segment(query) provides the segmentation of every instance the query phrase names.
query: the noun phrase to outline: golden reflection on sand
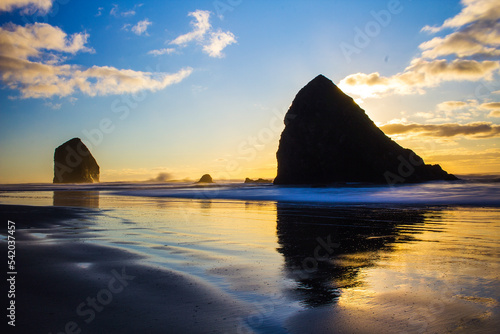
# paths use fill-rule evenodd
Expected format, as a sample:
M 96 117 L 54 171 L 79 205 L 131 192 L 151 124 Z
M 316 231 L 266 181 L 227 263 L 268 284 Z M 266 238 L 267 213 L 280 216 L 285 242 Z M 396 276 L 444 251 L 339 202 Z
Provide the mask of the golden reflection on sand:
M 393 329 L 397 328 L 411 332 L 465 332 L 477 329 L 486 332 L 498 325 L 498 282 L 499 264 L 498 260 L 500 239 L 499 233 L 500 225 L 498 210 L 494 209 L 466 208 L 457 208 L 453 210 L 443 210 L 426 214 L 424 225 L 420 227 L 414 241 L 393 244 L 389 251 L 383 250 L 379 251 L 375 262 L 358 274 L 361 284 L 353 288 L 342 289 L 338 303 L 340 315 L 336 313 L 334 317 L 344 326 L 355 317 L 361 329 L 367 330 L 378 321 L 386 319 L 388 326 Z M 342 256 L 338 265 L 352 265 L 359 262 L 359 257 L 355 254 Z
M 461 207 L 369 207 L 365 206 L 335 207 L 256 201 L 161 198 L 118 196 L 106 193 L 85 192 L 78 201 L 68 191 L 63 196 L 33 192 L 1 197 L 2 203 L 36 205 L 58 205 L 99 207 L 102 211 L 96 220 L 96 230 L 93 241 L 115 246 L 145 255 L 151 263 L 195 275 L 213 283 L 220 279 L 224 288 L 251 302 L 269 305 L 277 312 L 287 305 L 296 304 L 302 307 L 301 313 L 280 314 L 296 332 L 371 333 L 412 332 L 494 332 L 500 325 L 498 272 L 500 255 L 500 211 L 496 208 Z

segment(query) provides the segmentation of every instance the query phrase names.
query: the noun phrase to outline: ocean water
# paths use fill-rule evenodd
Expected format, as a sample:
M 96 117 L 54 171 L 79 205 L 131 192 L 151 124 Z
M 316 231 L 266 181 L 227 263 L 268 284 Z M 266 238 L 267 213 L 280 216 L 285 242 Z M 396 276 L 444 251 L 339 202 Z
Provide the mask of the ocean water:
M 316 203 L 337 205 L 342 204 L 387 204 L 432 205 L 457 205 L 500 206 L 500 183 L 448 182 L 437 182 L 416 185 L 388 186 L 374 186 L 352 185 L 341 187 L 318 187 L 314 188 L 282 187 L 270 185 L 260 186 L 244 186 L 237 184 L 228 185 L 158 189 L 150 189 L 123 191 L 116 192 L 116 194 L 137 196 L 186 198 L 195 199 L 230 199 L 252 201 L 270 201 L 296 203 Z
M 124 196 L 178 198 L 206 200 L 215 199 L 225 199 L 249 201 L 267 201 L 297 203 L 314 203 L 326 205 L 379 204 L 424 205 L 458 205 L 489 206 L 496 207 L 500 206 L 500 182 L 485 180 L 481 181 L 430 182 L 421 184 L 399 185 L 394 186 L 353 184 L 336 187 L 297 187 L 275 186 L 271 184 L 258 185 L 235 182 L 219 183 L 203 185 L 187 182 L 163 183 L 110 183 L 88 184 L 64 184 L 60 185 L 44 184 L 0 185 L 0 196 L 10 196 L 16 192 L 71 191 L 96 191 L 102 194 L 110 194 Z
M 88 237 L 89 227 L 81 228 L 82 241 L 115 247 L 144 256 L 149 264 L 196 277 L 238 300 L 251 306 L 254 312 L 240 319 L 239 333 L 346 333 L 424 333 L 428 332 L 477 333 L 493 333 L 500 325 L 500 183 L 461 181 L 387 187 L 359 185 L 330 188 L 301 188 L 231 183 L 203 186 L 186 183 L 154 184 L 30 185 L 0 187 L 0 204 L 89 207 L 88 223 L 91 227 L 92 238 Z M 40 243 L 54 243 L 68 235 L 73 239 L 79 228 L 55 231 L 33 230 Z

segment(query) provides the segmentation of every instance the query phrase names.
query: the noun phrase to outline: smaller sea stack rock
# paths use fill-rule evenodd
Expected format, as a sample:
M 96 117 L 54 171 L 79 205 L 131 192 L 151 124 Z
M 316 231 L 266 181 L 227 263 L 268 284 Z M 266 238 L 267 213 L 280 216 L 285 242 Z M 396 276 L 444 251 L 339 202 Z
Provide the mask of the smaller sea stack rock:
M 73 138 L 56 148 L 54 155 L 54 176 L 53 183 L 90 183 L 99 182 L 99 176 L 100 170 L 99 166 L 89 150 L 79 138 Z
M 204 174 L 200 179 L 198 182 L 199 183 L 214 183 L 211 176 L 208 174 Z

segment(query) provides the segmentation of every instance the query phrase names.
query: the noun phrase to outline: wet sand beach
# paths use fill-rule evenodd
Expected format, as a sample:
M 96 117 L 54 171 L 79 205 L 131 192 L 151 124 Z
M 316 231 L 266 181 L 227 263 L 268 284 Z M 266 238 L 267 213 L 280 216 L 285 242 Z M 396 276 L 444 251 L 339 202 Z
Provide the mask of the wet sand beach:
M 440 206 L 350 205 L 301 204 L 266 201 L 208 200 L 122 196 L 92 191 L 60 193 L 44 192 L 2 193 L 0 212 L 2 221 L 16 221 L 16 326 L 12 333 L 132 333 L 143 331 L 150 333 L 413 333 L 425 332 L 492 333 L 500 324 L 499 299 L 500 211 L 494 207 Z M 2 253 L 6 257 L 6 240 L 2 238 Z
M 150 333 L 180 333 L 235 332 L 239 324 L 238 317 L 249 312 L 247 307 L 195 277 L 149 265 L 143 262 L 143 257 L 117 248 L 102 246 L 86 242 L 94 237 L 93 226 L 86 221 L 88 216 L 97 214 L 88 210 L 48 207 L 2 206 L 1 216 L 13 218 L 20 228 L 16 233 L 17 238 L 16 259 L 17 264 L 16 287 L 16 326 L 13 332 L 24 333 L 133 333 L 144 331 Z

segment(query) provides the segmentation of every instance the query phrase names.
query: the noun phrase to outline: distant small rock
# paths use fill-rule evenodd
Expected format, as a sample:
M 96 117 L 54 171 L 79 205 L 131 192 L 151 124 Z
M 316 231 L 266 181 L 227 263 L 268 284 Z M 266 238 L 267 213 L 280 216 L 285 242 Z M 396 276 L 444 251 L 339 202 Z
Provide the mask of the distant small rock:
M 268 180 L 260 178 L 256 180 L 250 179 L 251 178 L 246 178 L 244 182 L 245 183 L 272 183 L 272 180 Z
M 95 159 L 82 141 L 78 138 L 74 138 L 55 148 L 54 159 L 54 174 L 53 183 L 90 183 L 99 182 L 100 169 Z
M 212 177 L 208 174 L 204 174 L 200 179 L 198 182 L 199 183 L 214 183 Z

